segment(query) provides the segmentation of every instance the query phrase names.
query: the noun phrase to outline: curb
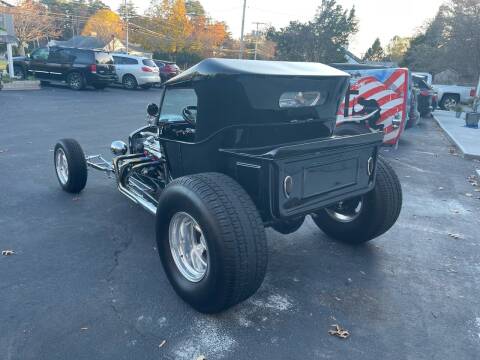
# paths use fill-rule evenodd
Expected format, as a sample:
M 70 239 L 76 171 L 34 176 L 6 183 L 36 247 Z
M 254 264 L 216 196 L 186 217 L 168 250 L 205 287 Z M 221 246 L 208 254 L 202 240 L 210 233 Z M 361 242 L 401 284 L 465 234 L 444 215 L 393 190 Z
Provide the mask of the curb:
M 39 80 L 35 80 L 33 81 L 16 81 L 7 83 L 3 83 L 3 89 L 1 89 L 5 91 L 22 90 L 37 90 L 41 89 Z
M 466 152 L 463 146 L 458 142 L 455 139 L 449 132 L 435 116 L 436 115 L 432 114 L 435 121 L 445 134 L 451 143 L 453 143 L 459 150 L 463 158 L 470 160 L 475 159 L 476 159 L 480 160 L 480 154 L 473 154 Z

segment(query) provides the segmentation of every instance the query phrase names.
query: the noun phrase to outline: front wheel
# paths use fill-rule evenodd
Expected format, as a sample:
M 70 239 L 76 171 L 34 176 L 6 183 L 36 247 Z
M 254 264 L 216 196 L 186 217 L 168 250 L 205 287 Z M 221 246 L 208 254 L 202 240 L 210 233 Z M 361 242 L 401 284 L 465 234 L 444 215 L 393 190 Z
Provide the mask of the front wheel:
M 156 219 L 156 234 L 159 254 L 168 279 L 179 296 L 198 311 L 206 313 L 216 313 L 226 309 L 250 297 L 260 286 L 265 275 L 267 264 L 267 250 L 265 229 L 257 209 L 248 195 L 240 185 L 228 176 L 216 173 L 203 173 L 180 178 L 169 183 L 160 196 Z
M 360 244 L 376 238 L 391 228 L 396 221 L 400 213 L 402 205 L 402 192 L 399 180 L 392 167 L 383 159 L 379 157 L 377 163 L 376 185 L 372 191 L 362 196 L 346 200 L 312 214 L 312 217 L 317 226 L 332 238 L 350 244 Z
M 79 193 L 85 187 L 87 180 L 87 166 L 85 156 L 83 150 L 76 140 L 70 139 L 61 139 L 56 145 L 54 149 L 54 164 L 57 178 L 61 187 L 67 192 L 72 193 Z
M 24 69 L 20 66 L 14 66 L 14 77 L 20 80 L 25 80 L 26 78 L 26 73 Z

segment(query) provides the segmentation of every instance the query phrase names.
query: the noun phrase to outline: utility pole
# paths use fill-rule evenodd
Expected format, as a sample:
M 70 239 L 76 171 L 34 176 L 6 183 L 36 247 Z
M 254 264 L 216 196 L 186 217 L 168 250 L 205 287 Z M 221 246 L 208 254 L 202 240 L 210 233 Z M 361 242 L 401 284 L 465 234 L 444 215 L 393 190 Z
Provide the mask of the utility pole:
M 127 0 L 124 0 L 124 7 L 126 22 L 126 52 L 128 55 L 129 51 L 129 13 L 127 5 Z
M 258 22 L 256 22 L 252 23 L 256 25 L 255 42 L 254 59 L 255 60 L 257 60 L 257 52 L 259 36 L 259 25 L 266 25 L 266 23 Z
M 244 28 L 245 18 L 246 4 L 246 0 L 244 0 L 243 9 L 242 20 L 241 33 L 240 44 L 240 48 L 239 59 L 241 59 L 243 58 L 244 46 Z

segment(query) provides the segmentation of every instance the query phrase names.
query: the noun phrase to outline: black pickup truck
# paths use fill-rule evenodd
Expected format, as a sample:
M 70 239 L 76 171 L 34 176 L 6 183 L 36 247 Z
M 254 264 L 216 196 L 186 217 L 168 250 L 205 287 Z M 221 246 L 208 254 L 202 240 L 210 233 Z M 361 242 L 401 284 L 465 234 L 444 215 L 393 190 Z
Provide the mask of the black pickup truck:
M 42 81 L 62 82 L 67 83 L 70 88 L 74 90 L 80 90 L 88 86 L 92 86 L 97 89 L 102 89 L 116 81 L 117 77 L 112 56 L 106 52 L 88 49 L 84 49 L 61 47 L 43 47 L 35 49 L 29 56 L 14 58 L 14 75 L 18 78 L 25 78 L 31 75 Z

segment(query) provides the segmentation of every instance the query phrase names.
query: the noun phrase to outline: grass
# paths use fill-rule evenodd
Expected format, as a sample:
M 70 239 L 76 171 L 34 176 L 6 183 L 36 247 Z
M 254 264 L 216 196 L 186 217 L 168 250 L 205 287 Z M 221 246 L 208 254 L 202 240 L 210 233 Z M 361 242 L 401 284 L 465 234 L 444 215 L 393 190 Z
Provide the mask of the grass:
M 3 60 L 1 60 L 0 58 L 0 71 L 6 70 L 8 62 L 7 64 L 7 61 Z

